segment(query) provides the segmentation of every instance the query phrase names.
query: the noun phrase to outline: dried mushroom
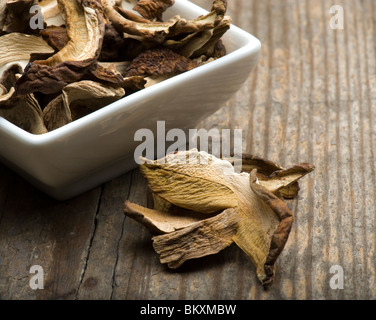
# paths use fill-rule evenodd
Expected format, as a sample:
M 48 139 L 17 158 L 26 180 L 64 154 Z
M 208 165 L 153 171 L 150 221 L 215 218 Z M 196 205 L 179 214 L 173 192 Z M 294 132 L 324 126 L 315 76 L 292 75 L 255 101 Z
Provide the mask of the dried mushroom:
M 19 33 L 10 33 L 0 37 L 0 76 L 5 69 L 11 64 L 16 63 L 25 66 L 28 62 L 32 53 L 52 53 L 55 51 L 41 38 L 36 36 Z
M 38 0 L 38 4 L 42 9 L 42 13 L 44 18 L 44 22 L 45 22 L 47 26 L 60 26 L 64 24 L 64 20 L 58 5 L 57 0 Z
M 6 6 L 7 0 L 0 0 L 0 35 L 2 31 L 5 23 L 6 15 Z
M 54 130 L 118 99 L 214 60 L 226 54 L 221 38 L 230 26 L 231 18 L 225 15 L 227 4 L 227 0 L 213 0 L 211 12 L 191 20 L 183 18 L 183 13 L 163 22 L 163 14 L 174 4 L 174 0 L 20 0 L 5 1 L 0 0 L 0 78 L 5 70 L 14 65 L 19 66 L 16 77 L 6 76 L 6 83 L 0 83 L 1 96 L 15 99 L 11 101 L 25 105 L 25 101 L 37 102 L 38 108 L 34 108 L 39 118 L 41 110 L 44 124 L 48 131 Z M 38 15 L 38 25 L 36 29 L 30 25 L 34 10 L 30 10 L 33 5 L 39 5 L 44 20 L 40 21 Z M 89 94 L 88 83 L 95 90 Z M 74 92 L 75 98 L 71 102 L 68 98 Z M 34 120 L 24 119 L 27 123 Z M 46 130 L 30 130 L 41 132 Z M 95 96 L 100 93 L 104 96 Z
M 35 4 L 35 0 L 15 0 L 11 1 L 5 1 L 6 5 L 5 18 L 3 24 L 2 31 L 6 33 L 18 32 L 23 33 L 32 33 L 35 31 L 30 28 L 30 20 L 32 15 L 30 13 L 30 8 Z
M 142 53 L 136 58 L 132 62 L 129 66 L 125 73 L 127 77 L 128 76 L 146 75 L 147 76 L 160 76 L 164 75 L 181 73 L 193 69 L 198 65 L 195 62 L 180 55 L 169 49 L 165 48 L 157 48 L 155 49 L 148 50 Z
M 94 1 L 83 0 L 81 6 L 78 1 L 64 0 L 58 0 L 59 5 L 65 18 L 67 26 L 68 43 L 57 53 L 45 60 L 35 60 L 26 68 L 25 72 L 17 83 L 17 91 L 21 94 L 25 94 L 38 91 L 47 94 L 53 94 L 62 90 L 67 84 L 81 80 L 90 67 L 95 63 L 100 53 L 105 27 L 104 22 L 104 18 L 100 9 L 100 2 Z
M 54 130 L 72 121 L 76 120 L 117 100 L 124 96 L 125 92 L 123 88 L 114 88 L 98 83 L 91 81 L 80 81 L 66 86 L 63 90 L 61 95 L 51 101 L 43 111 L 43 118 L 47 128 L 50 131 Z
M 153 19 L 162 20 L 162 15 L 168 8 L 174 4 L 174 0 L 139 0 L 136 5 L 133 9 L 141 14 L 144 18 L 148 19 L 153 20 Z
M 28 95 L 14 95 L 14 89 L 7 94 L 0 97 L 0 116 L 6 119 L 20 128 L 33 134 L 42 134 L 48 132 L 44 124 L 42 117 L 42 111 L 37 101 L 32 94 Z
M 297 195 L 297 180 L 314 170 L 314 165 L 302 164 L 286 170 L 268 161 L 244 155 L 242 159 L 246 172 L 236 173 L 230 162 L 193 149 L 186 152 L 178 152 L 155 161 L 144 159 L 145 163 L 140 166 L 140 170 L 147 180 L 154 197 L 154 209 L 148 209 L 126 201 L 124 209 L 125 214 L 143 224 L 156 234 L 153 238 L 153 247 L 160 257 L 161 263 L 166 263 L 171 268 L 177 268 L 187 260 L 217 253 L 234 242 L 250 257 L 256 268 L 257 277 L 265 287 L 272 283 L 275 271 L 275 262 L 286 244 L 294 217 L 283 199 L 285 193 L 290 198 Z M 294 192 L 289 192 L 290 186 L 294 186 Z M 277 170 L 271 171 L 271 167 Z
M 22 67 L 16 64 L 11 66 L 3 72 L 2 76 L 0 79 L 0 116 L 17 126 L 33 134 L 42 134 L 47 132 L 47 130 L 42 119 L 42 111 L 38 102 L 32 94 L 19 96 L 15 93 L 15 89 L 11 86 L 15 79 L 19 76 L 19 72 L 22 72 Z

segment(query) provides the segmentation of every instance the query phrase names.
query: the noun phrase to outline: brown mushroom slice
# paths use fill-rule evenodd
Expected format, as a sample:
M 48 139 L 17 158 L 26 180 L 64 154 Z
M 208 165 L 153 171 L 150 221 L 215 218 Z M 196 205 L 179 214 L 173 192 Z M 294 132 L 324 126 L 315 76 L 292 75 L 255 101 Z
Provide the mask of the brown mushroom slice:
M 270 191 L 279 196 L 288 199 L 292 199 L 296 197 L 299 190 L 299 186 L 297 181 L 315 169 L 313 165 L 305 163 L 300 164 L 288 169 L 286 169 L 271 161 L 262 158 L 247 154 L 242 154 L 242 172 L 246 172 L 251 173 L 255 168 L 257 172 L 258 183 L 265 187 Z M 233 164 L 234 164 L 234 158 L 221 158 Z
M 126 1 L 122 1 L 120 6 L 115 7 L 118 13 L 119 13 L 125 18 L 134 22 L 140 23 L 144 23 L 148 24 L 152 22 L 150 20 L 143 17 L 137 12 L 133 10 L 133 6 L 137 4 L 136 3 L 134 4 L 129 3 Z M 127 5 L 124 4 L 128 3 L 127 4 Z M 131 5 L 131 7 L 128 6 Z
M 62 94 L 65 105 L 68 106 L 71 112 L 73 121 L 82 117 L 107 105 L 118 100 L 124 96 L 125 92 L 123 88 L 115 88 L 91 81 L 86 80 L 75 83 L 73 83 L 65 87 Z
M 47 132 L 42 119 L 42 111 L 37 101 L 32 94 L 28 95 L 16 95 L 13 87 L 8 93 L 0 97 L 0 117 L 2 117 L 20 128 L 25 130 L 33 134 L 42 134 Z
M 206 30 L 199 32 L 195 33 L 191 33 L 182 39 L 175 40 L 173 39 L 168 39 L 164 42 L 164 46 L 169 48 L 186 57 L 193 57 L 195 58 L 203 55 L 211 57 L 215 56 L 217 58 L 226 54 L 224 46 L 219 54 L 215 55 L 215 51 L 218 47 L 216 46 L 223 35 L 230 27 L 231 21 L 231 17 L 225 16 L 221 22 L 213 29 Z
M 3 31 L 6 33 L 18 32 L 23 33 L 31 33 L 35 31 L 30 28 L 30 17 L 31 19 L 30 8 L 35 4 L 35 0 L 13 0 L 9 1 L 6 1 L 6 9 L 5 14 L 6 14 L 3 27 Z
M 177 54 L 178 53 L 183 56 L 189 58 L 194 55 L 194 53 L 204 46 L 212 37 L 213 35 L 213 30 L 205 30 L 203 31 L 198 33 L 197 32 L 195 37 L 191 38 L 189 42 L 177 50 Z
M 88 70 L 96 61 L 100 53 L 105 29 L 104 19 L 101 9 L 101 5 L 99 1 L 77 0 L 58 0 L 59 8 L 61 9 L 66 22 L 67 33 L 69 40 L 65 47 L 54 55 L 45 60 L 37 60 L 32 62 L 25 71 L 22 77 L 18 81 L 16 89 L 19 93 L 24 94 L 32 92 L 41 92 L 47 94 L 52 94 L 60 92 L 67 84 L 81 80 L 85 75 Z
M 314 170 L 314 166 L 310 164 L 302 163 L 304 164 L 297 165 L 291 168 L 278 171 L 274 172 L 270 176 L 266 177 L 262 175 L 258 175 L 259 184 L 263 186 L 273 193 L 281 196 L 285 198 L 294 198 L 299 190 L 299 187 L 296 181 L 303 177 Z
M 58 50 L 62 50 L 67 44 L 69 40 L 66 30 L 66 28 L 61 26 L 49 26 L 43 30 L 40 31 L 40 34 L 44 37 L 45 37 L 47 42 L 53 47 Z
M 132 61 L 125 74 L 127 76 L 143 75 L 148 76 L 160 76 L 164 75 L 181 73 L 192 69 L 197 66 L 195 62 L 178 54 L 171 50 L 167 48 L 156 48 L 145 51 Z
M 161 19 L 162 21 L 162 15 L 167 9 L 173 5 L 175 1 L 173 0 L 139 0 L 136 5 L 133 9 L 138 12 L 145 18 L 151 20 L 156 19 L 160 21 Z
M 10 33 L 0 37 L 0 43 L 2 44 L 0 47 L 0 77 L 7 68 L 12 64 L 17 63 L 24 67 L 28 63 L 31 54 L 36 53 L 53 53 L 54 49 L 49 46 L 46 41 L 39 37 L 32 35 L 28 35 L 20 33 Z
M 167 234 L 153 237 L 153 246 L 156 252 L 159 254 L 161 263 L 166 263 L 169 267 L 174 269 L 179 267 L 187 260 L 200 258 L 206 256 L 215 254 L 225 249 L 233 243 L 233 238 L 236 234 L 238 229 L 238 223 L 241 218 L 236 209 L 228 209 L 213 217 L 191 224 L 184 228 Z
M 215 55 L 216 49 L 218 49 L 218 44 L 223 35 L 230 29 L 231 19 L 229 16 L 225 16 L 221 22 L 214 29 L 211 37 L 203 46 L 199 48 L 190 56 L 197 57 L 203 55 L 209 56 L 213 57 L 213 56 L 217 58 L 225 55 L 226 53 L 225 47 L 222 45 L 219 51 L 217 51 L 220 54 Z
M 12 88 L 14 89 L 15 82 L 16 82 L 20 75 L 23 71 L 23 69 L 21 65 L 17 63 L 13 64 L 8 64 L 7 67 L 2 73 L 0 77 L 0 84 L 4 86 L 8 93 L 8 91 Z
M 231 229 L 236 222 L 236 233 L 225 243 L 229 244 L 233 241 L 248 255 L 256 266 L 258 279 L 266 286 L 270 284 L 273 278 L 275 261 L 286 244 L 292 223 L 292 214 L 285 203 L 266 187 L 271 185 L 276 193 L 276 188 L 271 184 L 264 186 L 260 184 L 256 169 L 248 173 L 236 173 L 230 162 L 216 158 L 204 152 L 199 152 L 194 149 L 187 152 L 177 152 L 155 161 L 144 159 L 144 164 L 139 168 L 147 180 L 150 188 L 155 196 L 164 202 L 159 207 L 170 212 L 171 208 L 183 208 L 190 211 L 192 215 L 196 213 L 209 214 L 213 216 L 199 221 L 209 225 L 223 221 L 220 217 L 219 211 L 231 212 Z M 155 248 L 160 255 L 163 262 L 168 261 L 163 258 L 169 252 L 168 265 L 175 268 L 185 261 L 187 256 L 197 257 L 213 253 L 215 249 L 206 251 L 206 245 L 201 249 L 200 243 L 206 243 L 206 239 L 212 236 L 194 230 L 192 225 L 182 229 L 166 234 Z M 278 174 L 280 178 L 289 176 L 289 184 L 293 183 L 302 176 L 301 172 L 296 175 L 296 168 Z M 302 165 L 297 167 L 305 168 L 306 172 L 313 171 L 313 165 Z M 176 243 L 180 254 L 174 252 L 170 246 Z M 215 236 L 219 236 L 229 230 L 222 228 Z M 166 207 L 166 203 L 173 204 Z M 212 227 L 208 230 L 217 230 Z

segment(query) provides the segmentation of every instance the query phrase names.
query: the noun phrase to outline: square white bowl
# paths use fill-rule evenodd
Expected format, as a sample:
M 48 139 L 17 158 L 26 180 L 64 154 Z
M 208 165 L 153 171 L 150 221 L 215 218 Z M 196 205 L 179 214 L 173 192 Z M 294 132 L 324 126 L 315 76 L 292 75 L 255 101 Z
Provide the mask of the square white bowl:
M 223 38 L 228 54 L 221 58 L 142 90 L 113 103 L 97 111 L 56 130 L 42 135 L 33 135 L 19 128 L 0 117 L 0 160 L 22 176 L 35 186 L 55 199 L 64 200 L 78 195 L 137 167 L 134 157 L 134 150 L 141 142 L 133 141 L 136 130 L 145 128 L 157 133 L 157 121 L 166 121 L 166 133 L 169 129 L 176 128 L 185 130 L 192 129 L 202 120 L 212 114 L 227 102 L 241 87 L 258 61 L 261 45 L 257 38 L 232 25 Z M 171 15 L 184 13 L 184 18 L 193 19 L 208 12 L 186 0 L 176 0 L 174 6 L 169 9 Z M 157 158 L 165 155 L 156 153 Z

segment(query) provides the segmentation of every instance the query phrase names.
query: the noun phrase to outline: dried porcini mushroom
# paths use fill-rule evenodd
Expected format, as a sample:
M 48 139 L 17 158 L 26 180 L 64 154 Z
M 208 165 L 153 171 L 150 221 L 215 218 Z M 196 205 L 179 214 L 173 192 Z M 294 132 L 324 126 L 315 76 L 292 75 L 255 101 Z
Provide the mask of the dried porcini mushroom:
M 43 118 L 47 128 L 50 131 L 54 130 L 70 122 L 80 118 L 113 102 L 121 98 L 125 93 L 124 88 L 115 88 L 91 81 L 80 81 L 66 86 L 63 90 L 61 94 L 49 103 L 43 112 Z
M 123 97 L 214 60 L 227 53 L 220 39 L 230 26 L 231 18 L 225 15 L 227 4 L 227 0 L 213 0 L 212 8 L 210 12 L 195 19 L 186 19 L 179 14 L 163 22 L 163 13 L 174 4 L 173 0 L 13 0 L 0 2 L 0 76 L 10 66 L 16 64 L 21 68 L 14 77 L 6 77 L 7 84 L 1 83 L 0 90 L 2 97 L 12 97 L 17 104 L 29 101 L 38 102 L 38 117 L 42 109 L 45 125 L 49 131 L 54 130 L 105 105 L 104 102 Z M 92 100 L 82 86 L 86 83 L 94 83 L 97 88 L 108 88 L 102 92 L 109 95 L 100 99 L 100 103 L 91 105 Z M 31 10 L 32 5 L 40 5 L 43 16 L 43 30 L 30 28 Z M 80 108 L 76 108 L 66 101 L 67 93 L 77 86 L 81 98 L 75 99 L 74 105 L 81 101 Z M 45 130 L 35 130 L 41 132 Z
M 169 49 L 165 48 L 157 48 L 148 50 L 142 53 L 136 58 L 132 61 L 125 73 L 127 77 L 128 76 L 137 76 L 141 75 L 152 76 L 159 76 L 164 75 L 181 73 L 192 69 L 197 66 L 196 62 L 182 56 Z
M 38 60 L 34 61 L 26 68 L 25 72 L 17 83 L 16 89 L 21 94 L 25 94 L 37 91 L 47 94 L 52 94 L 61 91 L 67 84 L 82 80 L 86 72 L 96 61 L 100 53 L 105 27 L 103 14 L 102 14 L 100 2 L 84 0 L 80 2 L 68 0 L 58 0 L 59 7 L 65 17 L 67 25 L 67 33 L 69 41 L 61 50 L 46 60 Z
M 229 161 L 219 159 L 209 154 L 192 149 L 186 152 L 177 152 L 155 161 L 144 159 L 145 163 L 140 166 L 140 170 L 147 180 L 153 195 L 155 205 L 153 210 L 126 201 L 124 209 L 125 214 L 143 224 L 156 234 L 153 238 L 153 247 L 160 257 L 161 263 L 167 263 L 170 268 L 176 268 L 182 265 L 186 260 L 201 257 L 219 252 L 234 242 L 250 257 L 256 268 L 257 277 L 266 288 L 272 283 L 275 271 L 275 262 L 286 244 L 294 217 L 283 199 L 284 191 L 297 184 L 297 180 L 314 170 L 314 165 L 302 164 L 286 170 L 268 161 L 244 155 L 242 160 L 245 165 L 246 172 L 237 173 Z M 277 169 L 271 172 L 270 167 Z M 295 196 L 299 190 L 295 188 Z M 291 197 L 293 193 L 286 192 Z
M 54 51 L 42 38 L 32 35 L 28 35 L 20 33 L 10 33 L 0 37 L 0 76 L 5 69 L 11 64 L 16 63 L 25 66 L 28 62 L 32 53 L 48 53 L 52 54 Z
M 6 15 L 6 7 L 7 1 L 5 0 L 1 0 L 0 3 L 0 35 L 2 31 L 5 23 Z
M 35 31 L 30 28 L 30 20 L 32 15 L 30 13 L 30 8 L 37 2 L 33 0 L 13 0 L 11 1 L 6 1 L 6 7 L 4 23 L 2 30 L 6 33 L 18 32 L 23 33 L 32 33 Z
M 36 100 L 32 94 L 28 95 L 16 95 L 14 87 L 11 86 L 15 79 L 19 76 L 19 72 L 22 72 L 22 67 L 16 64 L 8 67 L 3 73 L 0 79 L 0 116 L 17 126 L 33 134 L 42 134 L 47 132 L 42 119 L 42 111 L 37 100 Z
M 41 7 L 44 20 L 47 26 L 60 26 L 64 24 L 64 20 L 58 5 L 57 0 L 39 0 L 37 4 Z
M 144 18 L 148 19 L 153 20 L 153 19 L 162 20 L 162 15 L 168 8 L 174 4 L 174 0 L 139 0 L 136 5 L 133 9 L 141 14 Z

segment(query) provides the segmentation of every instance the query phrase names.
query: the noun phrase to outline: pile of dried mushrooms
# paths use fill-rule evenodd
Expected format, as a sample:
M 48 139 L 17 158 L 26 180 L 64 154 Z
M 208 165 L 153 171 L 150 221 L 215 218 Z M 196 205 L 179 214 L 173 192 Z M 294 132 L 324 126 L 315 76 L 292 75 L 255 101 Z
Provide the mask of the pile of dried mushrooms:
M 214 0 L 211 12 L 194 20 L 188 20 L 178 15 L 166 21 L 162 20 L 164 12 L 174 4 L 174 0 L 18 0 L 10 1 L 0 0 L 0 115 L 21 128 L 33 134 L 42 134 L 60 127 L 123 97 L 177 74 L 187 71 L 225 55 L 226 51 L 220 39 L 230 26 L 231 18 L 225 15 L 227 4 L 227 0 Z M 42 28 L 33 28 L 31 22 L 37 19 L 38 11 L 32 10 L 36 4 L 41 10 L 43 21 Z
M 276 260 L 286 245 L 293 221 L 293 214 L 283 199 L 293 199 L 299 194 L 298 180 L 315 169 L 313 165 L 305 163 L 285 169 L 272 162 L 248 155 L 242 157 L 242 172 L 238 173 L 227 159 L 219 159 L 205 152 L 193 149 L 170 154 L 156 161 L 145 159 L 140 168 L 152 192 L 154 201 L 154 210 L 126 201 L 124 209 L 125 214 L 146 226 L 154 234 L 153 246 L 160 258 L 161 263 L 165 263 L 171 268 L 178 268 L 187 260 L 215 254 L 234 243 L 242 249 L 251 259 L 256 268 L 257 277 L 265 288 L 271 285 L 274 277 Z

